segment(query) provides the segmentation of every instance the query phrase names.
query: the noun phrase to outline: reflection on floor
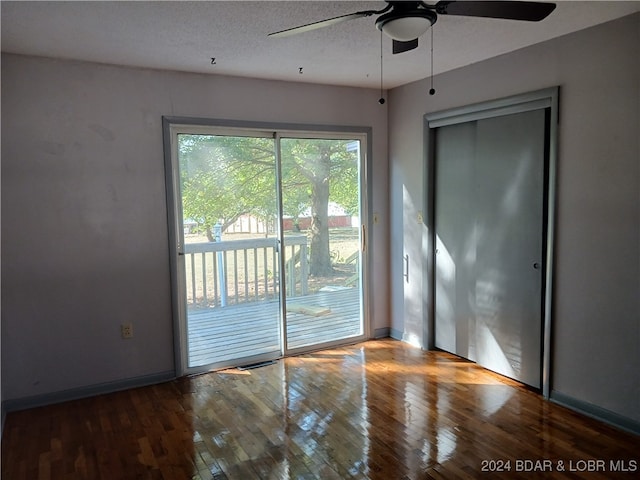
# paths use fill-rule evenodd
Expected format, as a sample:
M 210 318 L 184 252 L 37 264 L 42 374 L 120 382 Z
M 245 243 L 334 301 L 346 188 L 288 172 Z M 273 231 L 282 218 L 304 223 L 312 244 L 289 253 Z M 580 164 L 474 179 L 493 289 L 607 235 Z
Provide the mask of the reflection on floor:
M 548 478 L 629 479 L 637 476 L 639 438 L 543 400 L 540 395 L 462 359 L 442 352 L 425 352 L 398 341 L 388 339 L 288 358 L 252 371 L 229 370 L 180 379 L 168 383 L 8 414 L 2 445 L 2 478 L 14 480 L 55 479 L 239 479 L 313 479 L 514 478 Z M 591 466 L 606 469 L 587 473 L 568 470 L 588 467 L 587 460 L 602 461 Z

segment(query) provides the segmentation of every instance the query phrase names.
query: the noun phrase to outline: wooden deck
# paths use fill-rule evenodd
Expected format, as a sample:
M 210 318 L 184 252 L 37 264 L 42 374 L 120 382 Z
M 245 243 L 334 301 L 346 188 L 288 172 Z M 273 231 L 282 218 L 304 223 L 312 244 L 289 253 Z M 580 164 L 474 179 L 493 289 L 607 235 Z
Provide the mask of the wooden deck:
M 276 300 L 267 302 L 255 302 L 225 307 L 190 309 L 188 313 L 189 351 L 189 366 L 194 367 L 229 362 L 234 359 L 263 355 L 280 351 L 280 323 L 279 319 L 280 303 Z M 362 331 L 359 296 L 357 287 L 333 291 L 328 291 L 287 299 L 287 338 L 289 350 L 361 335 Z

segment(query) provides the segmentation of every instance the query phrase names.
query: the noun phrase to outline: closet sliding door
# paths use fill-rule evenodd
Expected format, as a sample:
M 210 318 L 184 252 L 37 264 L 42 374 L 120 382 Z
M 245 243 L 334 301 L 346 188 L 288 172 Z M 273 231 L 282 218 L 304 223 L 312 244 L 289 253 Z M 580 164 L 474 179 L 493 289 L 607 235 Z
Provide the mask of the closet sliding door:
M 437 229 L 436 241 L 435 312 L 436 321 L 435 344 L 438 348 L 475 361 L 475 287 L 476 233 L 475 215 L 473 208 L 475 197 L 475 146 L 476 128 L 475 121 L 439 128 L 437 132 L 436 155 L 437 156 L 435 218 Z
M 520 112 L 490 116 L 439 126 L 432 131 L 435 188 L 433 221 L 435 226 L 434 299 L 434 335 L 436 347 L 472 360 L 489 369 L 537 388 L 542 387 L 546 256 L 546 213 L 547 191 L 545 180 L 549 157 L 549 110 L 545 108 L 531 108 Z
M 543 259 L 542 241 L 544 233 L 543 214 L 545 152 L 545 114 L 542 109 L 528 112 L 477 121 L 475 195 L 474 210 L 476 214 L 475 321 L 476 361 L 483 366 L 537 388 L 541 387 L 542 291 L 542 274 L 541 267 Z

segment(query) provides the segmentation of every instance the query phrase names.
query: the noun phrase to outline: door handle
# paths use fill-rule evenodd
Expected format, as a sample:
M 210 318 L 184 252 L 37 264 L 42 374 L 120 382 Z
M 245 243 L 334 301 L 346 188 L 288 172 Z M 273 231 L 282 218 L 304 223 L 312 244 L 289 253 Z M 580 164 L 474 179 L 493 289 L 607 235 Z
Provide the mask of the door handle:
M 404 263 L 405 271 L 403 275 L 407 284 L 409 281 L 409 256 L 407 253 L 404 257 Z
M 533 264 L 533 268 L 537 270 L 541 269 L 540 268 L 540 263 L 538 262 L 534 262 Z

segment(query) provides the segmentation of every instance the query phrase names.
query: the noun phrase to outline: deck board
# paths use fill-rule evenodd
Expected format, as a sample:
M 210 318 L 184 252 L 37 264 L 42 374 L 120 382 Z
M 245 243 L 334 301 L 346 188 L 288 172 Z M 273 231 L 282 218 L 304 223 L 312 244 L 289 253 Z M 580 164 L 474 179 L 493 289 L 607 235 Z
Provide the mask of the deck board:
M 266 354 L 279 351 L 280 327 L 279 319 L 280 305 L 278 301 L 264 301 L 221 307 L 189 309 L 188 314 L 189 352 L 189 366 L 194 367 L 220 363 L 232 359 Z M 289 348 L 298 348 L 362 335 L 362 327 L 358 289 L 354 288 L 341 290 L 317 293 L 304 296 L 293 297 L 287 300 L 296 306 L 295 311 L 287 311 L 287 335 Z M 300 306 L 308 307 L 309 314 L 300 312 Z

